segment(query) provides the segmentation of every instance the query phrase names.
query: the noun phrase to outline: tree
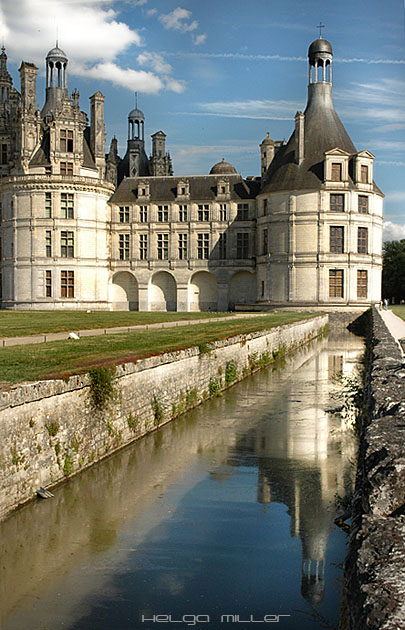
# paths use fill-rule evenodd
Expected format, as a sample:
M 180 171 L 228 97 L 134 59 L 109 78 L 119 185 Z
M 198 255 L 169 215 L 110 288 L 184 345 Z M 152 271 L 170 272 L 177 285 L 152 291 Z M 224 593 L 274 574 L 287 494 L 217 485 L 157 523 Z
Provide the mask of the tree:
M 383 258 L 382 287 L 383 297 L 390 299 L 394 298 L 396 304 L 405 299 L 405 238 L 398 241 L 388 241 L 383 244 Z

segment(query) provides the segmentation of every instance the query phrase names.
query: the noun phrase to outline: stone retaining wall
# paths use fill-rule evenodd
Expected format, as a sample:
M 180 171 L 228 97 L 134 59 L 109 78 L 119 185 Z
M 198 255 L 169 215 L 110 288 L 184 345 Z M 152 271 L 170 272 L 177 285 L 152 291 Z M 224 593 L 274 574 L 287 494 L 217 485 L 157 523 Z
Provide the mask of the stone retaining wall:
M 371 338 L 369 342 L 372 354 L 367 388 L 367 412 L 361 436 L 355 494 L 353 502 L 349 551 L 345 566 L 345 576 L 348 607 L 348 630 L 399 630 L 405 628 L 405 404 L 405 365 L 400 351 L 377 310 L 373 309 L 371 313 Z
M 45 381 L 20 385 L 0 394 L 0 518 L 4 518 L 13 508 L 33 497 L 35 490 L 41 486 L 49 487 L 84 469 L 118 449 L 152 431 L 273 360 L 284 353 L 309 341 L 319 335 L 328 322 L 328 317 L 324 315 L 308 320 L 219 341 L 214 343 L 151 357 L 117 367 L 113 381 L 115 398 L 102 409 L 93 408 L 89 375 L 71 377 L 67 382 L 61 380 Z

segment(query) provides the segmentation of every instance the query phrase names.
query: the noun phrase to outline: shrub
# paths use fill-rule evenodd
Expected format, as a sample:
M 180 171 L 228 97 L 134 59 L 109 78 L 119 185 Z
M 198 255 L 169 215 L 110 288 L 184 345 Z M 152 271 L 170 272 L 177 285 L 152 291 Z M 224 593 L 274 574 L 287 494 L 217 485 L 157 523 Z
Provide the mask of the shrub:
M 225 374 L 225 384 L 228 385 L 235 381 L 237 377 L 237 369 L 236 364 L 234 360 L 231 360 L 226 363 Z
M 68 476 L 73 473 L 74 470 L 73 459 L 69 453 L 65 453 L 65 459 L 64 463 L 63 472 L 65 476 Z
M 48 424 L 45 425 L 49 435 L 52 437 L 56 435 L 59 429 L 59 426 L 57 422 L 55 421 L 53 421 Z
M 154 421 L 156 425 L 158 425 L 162 422 L 163 418 L 163 407 L 161 402 L 157 396 L 155 395 L 152 400 L 152 407 L 154 415 Z
M 104 409 L 109 401 L 115 398 L 115 388 L 113 379 L 115 372 L 115 368 L 107 367 L 98 367 L 90 369 L 89 373 L 90 385 L 90 393 L 93 406 L 97 409 Z
M 210 378 L 209 387 L 209 391 L 210 395 L 217 395 L 220 391 L 220 385 L 218 379 L 214 377 L 212 377 Z

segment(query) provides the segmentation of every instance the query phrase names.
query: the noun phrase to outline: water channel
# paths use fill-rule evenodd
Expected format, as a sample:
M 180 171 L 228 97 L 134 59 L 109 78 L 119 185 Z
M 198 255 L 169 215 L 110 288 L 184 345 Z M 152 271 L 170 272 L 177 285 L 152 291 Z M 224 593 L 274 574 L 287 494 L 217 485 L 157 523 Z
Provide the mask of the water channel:
M 345 332 L 338 338 L 318 341 L 286 360 L 283 366 L 264 369 L 227 391 L 57 488 L 53 500 L 31 502 L 0 525 L 0 627 L 4 630 L 150 630 L 166 628 L 247 628 L 275 623 L 282 630 L 315 630 L 338 627 L 342 575 L 341 564 L 345 556 L 347 536 L 333 524 L 336 494 L 342 496 L 351 488 L 357 443 L 346 419 L 336 412 L 337 373 L 352 375 L 363 349 L 362 340 Z

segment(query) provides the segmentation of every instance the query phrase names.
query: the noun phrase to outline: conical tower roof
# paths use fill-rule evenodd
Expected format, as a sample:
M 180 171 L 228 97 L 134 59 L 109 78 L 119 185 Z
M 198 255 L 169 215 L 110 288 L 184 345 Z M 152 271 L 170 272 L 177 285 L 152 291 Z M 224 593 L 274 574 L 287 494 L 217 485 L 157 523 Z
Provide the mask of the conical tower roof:
M 304 115 L 304 153 L 302 162 L 298 164 L 296 130 L 291 136 L 287 144 L 279 150 L 265 175 L 262 192 L 272 192 L 282 190 L 313 189 L 320 188 L 323 182 L 323 169 L 324 153 L 332 149 L 338 148 L 350 154 L 356 153 L 356 149 L 335 110 L 332 98 L 332 83 L 324 80 L 309 83 L 308 90 L 308 100 Z M 332 48 L 329 42 L 321 38 L 310 45 L 309 50 L 309 66 L 314 66 L 317 59 L 327 59 L 327 63 L 331 63 L 332 55 Z

